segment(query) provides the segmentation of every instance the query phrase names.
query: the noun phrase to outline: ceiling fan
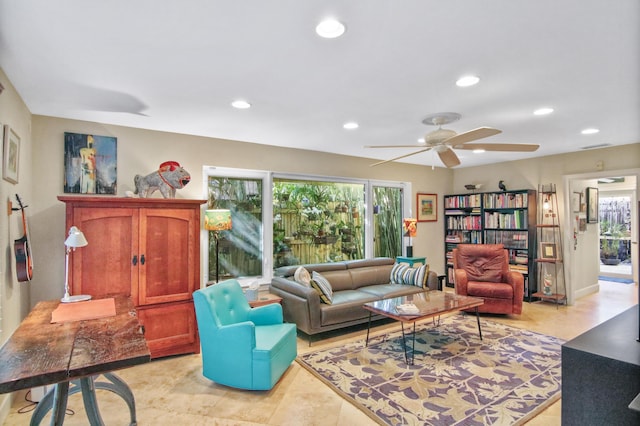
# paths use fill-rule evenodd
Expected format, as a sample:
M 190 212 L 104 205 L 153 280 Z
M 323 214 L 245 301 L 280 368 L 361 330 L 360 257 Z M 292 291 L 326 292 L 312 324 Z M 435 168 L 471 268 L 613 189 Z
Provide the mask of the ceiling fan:
M 417 151 L 375 163 L 370 166 L 375 166 L 407 157 L 431 150 L 436 152 L 446 167 L 455 167 L 461 163 L 453 149 L 473 150 L 478 149 L 490 151 L 532 152 L 538 149 L 540 145 L 530 144 L 508 144 L 496 143 L 490 144 L 468 143 L 479 139 L 499 134 L 501 130 L 488 127 L 482 127 L 458 134 L 452 130 L 442 128 L 441 126 L 459 120 L 462 115 L 452 112 L 443 112 L 427 116 L 422 122 L 427 125 L 434 125 L 439 127 L 425 136 L 425 142 L 411 145 L 369 145 L 364 148 L 421 148 Z

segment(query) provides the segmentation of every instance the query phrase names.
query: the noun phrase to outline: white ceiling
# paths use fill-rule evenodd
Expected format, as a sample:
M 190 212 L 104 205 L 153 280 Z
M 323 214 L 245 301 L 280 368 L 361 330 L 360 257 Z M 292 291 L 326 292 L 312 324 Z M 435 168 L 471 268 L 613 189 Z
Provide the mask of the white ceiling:
M 605 144 L 620 145 L 640 142 L 640 2 L 636 0 L 383 0 L 245 0 L 241 1 L 191 0 L 175 1 L 131 0 L 0 0 L 0 64 L 32 113 L 150 129 L 382 159 L 409 153 L 409 149 L 365 150 L 367 144 L 411 144 L 433 128 L 420 123 L 426 115 L 449 110 L 462 114 L 462 119 L 445 127 L 462 132 L 486 125 L 504 132 L 481 141 L 488 143 L 530 143 L 542 145 L 535 153 L 483 153 L 457 151 L 464 167 L 576 151 L 586 146 Z M 317 23 L 328 15 L 340 19 L 348 28 L 343 38 L 322 40 L 313 32 Z M 401 160 L 411 163 L 442 166 L 438 156 L 428 152 Z M 482 78 L 478 85 L 462 89 L 455 85 L 456 78 L 471 73 Z M 249 110 L 234 110 L 229 103 L 239 97 L 253 104 Z M 556 111 L 548 116 L 533 116 L 532 111 L 541 106 L 552 106 Z M 587 136 L 579 134 L 586 127 L 598 127 L 601 132 Z M 361 126 L 356 130 L 344 130 L 342 124 L 354 120 Z

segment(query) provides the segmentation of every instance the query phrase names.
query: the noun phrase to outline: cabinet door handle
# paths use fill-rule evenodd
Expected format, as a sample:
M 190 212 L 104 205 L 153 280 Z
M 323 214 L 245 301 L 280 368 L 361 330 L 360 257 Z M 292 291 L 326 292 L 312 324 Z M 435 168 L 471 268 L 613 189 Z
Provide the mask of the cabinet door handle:
M 143 253 L 140 258 L 140 262 L 142 266 L 143 265 L 145 264 L 145 256 Z
M 136 266 L 138 262 L 138 260 L 137 255 L 134 255 L 132 261 L 133 266 Z

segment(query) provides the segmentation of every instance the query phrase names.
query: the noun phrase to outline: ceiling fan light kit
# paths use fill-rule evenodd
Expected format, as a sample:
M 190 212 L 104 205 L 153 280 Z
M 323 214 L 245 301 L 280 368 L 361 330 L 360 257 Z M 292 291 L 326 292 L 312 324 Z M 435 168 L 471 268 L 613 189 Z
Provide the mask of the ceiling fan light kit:
M 501 130 L 488 127 L 482 127 L 461 133 L 448 129 L 444 129 L 440 126 L 459 120 L 462 115 L 454 112 L 443 112 L 429 115 L 422 120 L 422 124 L 438 126 L 438 129 L 428 133 L 424 138 L 425 142 L 412 145 L 390 145 L 364 146 L 368 148 L 421 148 L 417 151 L 375 163 L 370 166 L 375 166 L 407 157 L 431 150 L 437 153 L 443 164 L 448 168 L 454 167 L 462 163 L 453 149 L 473 150 L 474 152 L 495 151 L 532 152 L 538 149 L 540 145 L 530 144 L 502 144 L 498 143 L 488 144 L 469 143 L 480 139 L 499 134 Z

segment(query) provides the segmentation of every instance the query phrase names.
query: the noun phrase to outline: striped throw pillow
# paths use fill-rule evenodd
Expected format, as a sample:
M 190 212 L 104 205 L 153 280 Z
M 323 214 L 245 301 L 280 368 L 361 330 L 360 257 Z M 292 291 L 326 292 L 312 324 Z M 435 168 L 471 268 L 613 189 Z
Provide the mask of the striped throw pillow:
M 326 304 L 332 304 L 333 295 L 333 291 L 331 285 L 327 279 L 316 271 L 312 271 L 312 278 L 310 282 L 312 288 L 314 288 L 319 294 L 321 301 Z
M 423 288 L 425 288 L 429 270 L 429 265 L 422 265 L 416 268 L 412 268 L 408 265 L 403 263 L 395 263 L 391 271 L 390 278 L 391 283 L 417 286 Z

